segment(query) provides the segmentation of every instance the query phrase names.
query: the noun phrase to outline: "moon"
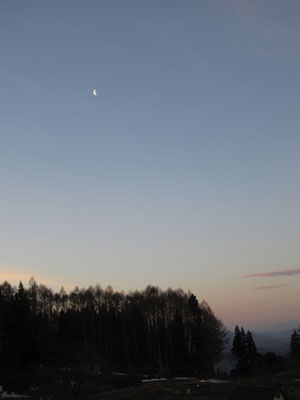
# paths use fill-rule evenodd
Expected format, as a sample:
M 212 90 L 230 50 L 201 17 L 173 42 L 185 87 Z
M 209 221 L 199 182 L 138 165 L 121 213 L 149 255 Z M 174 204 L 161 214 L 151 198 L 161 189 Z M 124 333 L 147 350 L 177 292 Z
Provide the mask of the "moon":
M 96 89 L 93 90 L 93 95 L 96 96 L 97 96 Z

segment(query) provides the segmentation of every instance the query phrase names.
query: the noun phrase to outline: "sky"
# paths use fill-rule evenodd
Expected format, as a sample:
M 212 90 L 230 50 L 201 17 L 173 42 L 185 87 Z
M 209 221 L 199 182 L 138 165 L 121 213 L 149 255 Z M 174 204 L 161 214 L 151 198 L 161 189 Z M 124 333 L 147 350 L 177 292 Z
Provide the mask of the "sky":
M 103 288 L 111 284 L 115 290 L 143 289 L 150 283 L 163 289 L 180 287 L 194 292 L 200 302 L 204 298 L 229 329 L 237 323 L 248 328 L 260 329 L 276 324 L 300 322 L 299 306 L 300 294 L 300 135 L 299 131 L 300 85 L 300 2 L 296 0 L 163 0 L 50 0 L 1 0 L 0 5 L 0 253 L 0 280 L 17 284 L 21 278 L 25 285 L 32 275 L 39 282 L 59 290 L 62 285 L 68 290 L 100 283 Z

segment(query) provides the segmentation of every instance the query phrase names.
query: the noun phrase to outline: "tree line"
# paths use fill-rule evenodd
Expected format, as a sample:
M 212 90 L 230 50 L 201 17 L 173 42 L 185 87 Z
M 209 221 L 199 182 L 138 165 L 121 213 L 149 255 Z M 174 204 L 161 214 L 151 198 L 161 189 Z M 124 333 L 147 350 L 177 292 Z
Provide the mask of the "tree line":
M 233 338 L 231 352 L 236 359 L 237 363 L 234 373 L 242 374 L 243 375 L 259 373 L 280 372 L 292 367 L 300 366 L 300 328 L 294 329 L 290 338 L 289 353 L 285 356 L 289 356 L 289 358 L 278 355 L 273 352 L 268 352 L 264 354 L 260 354 L 257 350 L 252 334 L 249 330 L 245 332 L 244 328 L 236 325 Z
M 67 365 L 71 363 L 86 362 L 97 365 L 101 368 L 123 368 L 127 370 L 138 368 L 169 368 L 175 370 L 211 370 L 213 366 L 221 357 L 226 340 L 226 332 L 222 321 L 218 319 L 205 301 L 199 303 L 195 295 L 179 289 L 162 290 L 150 285 L 145 290 L 126 293 L 115 291 L 110 287 L 104 289 L 99 285 L 81 289 L 77 287 L 68 293 L 62 288 L 57 293 L 43 284 L 38 285 L 32 277 L 26 289 L 21 281 L 17 289 L 7 282 L 0 285 L 0 368 L 4 370 L 17 370 L 36 363 L 46 363 L 54 365 Z

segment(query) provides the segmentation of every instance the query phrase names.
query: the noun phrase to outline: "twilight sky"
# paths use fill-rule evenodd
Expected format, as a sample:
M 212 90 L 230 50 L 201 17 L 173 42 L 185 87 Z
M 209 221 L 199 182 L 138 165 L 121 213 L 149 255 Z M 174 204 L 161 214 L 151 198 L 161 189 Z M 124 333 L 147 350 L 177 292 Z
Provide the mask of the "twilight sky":
M 32 274 L 39 283 L 69 289 L 99 283 L 105 288 L 109 283 L 117 290 L 142 289 L 148 284 L 192 290 L 200 300 L 205 299 L 228 327 L 236 323 L 252 328 L 299 320 L 300 266 L 300 139 L 299 126 L 300 104 L 300 2 L 296 0 L 150 0 L 34 0 L 1 0 L 0 5 L 0 203 L 0 281 L 27 282 Z

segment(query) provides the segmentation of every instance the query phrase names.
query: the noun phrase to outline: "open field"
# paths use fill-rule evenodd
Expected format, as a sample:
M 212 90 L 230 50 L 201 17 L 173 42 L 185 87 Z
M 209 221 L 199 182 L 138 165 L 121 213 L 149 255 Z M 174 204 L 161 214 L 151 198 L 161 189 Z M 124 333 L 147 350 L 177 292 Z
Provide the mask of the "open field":
M 199 379 L 189 379 L 183 380 L 170 379 L 162 381 L 145 382 L 136 387 L 131 387 L 109 391 L 95 395 L 90 396 L 90 400 L 155 400 L 171 400 L 175 399 L 190 400 L 227 400 L 233 388 L 238 386 L 267 385 L 283 386 L 290 400 L 300 400 L 300 382 L 286 377 L 278 377 L 272 376 L 259 379 L 261 378 L 238 379 L 230 380 L 226 383 L 199 383 Z
M 280 388 L 287 394 L 289 400 L 300 400 L 300 370 L 291 370 L 281 373 L 257 376 L 221 377 L 202 378 L 190 377 L 172 377 L 166 374 L 153 374 L 145 376 L 143 373 L 109 372 L 90 371 L 86 368 L 79 369 L 67 368 L 54 368 L 41 367 L 21 372 L 17 375 L 2 377 L 3 389 L 9 393 L 13 392 L 26 395 L 33 400 L 47 399 L 52 400 L 169 400 L 177 399 L 204 400 L 227 400 L 235 387 L 269 386 Z

